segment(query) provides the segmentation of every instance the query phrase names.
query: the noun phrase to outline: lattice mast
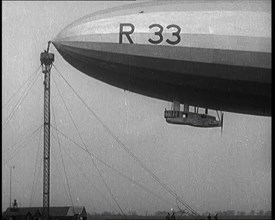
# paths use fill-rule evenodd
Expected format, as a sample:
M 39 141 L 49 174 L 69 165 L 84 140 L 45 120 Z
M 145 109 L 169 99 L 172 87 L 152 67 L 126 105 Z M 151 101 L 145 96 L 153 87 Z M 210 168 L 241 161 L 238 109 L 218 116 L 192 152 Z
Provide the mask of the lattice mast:
M 47 52 L 49 51 L 49 47 L 51 42 L 48 42 L 48 47 L 46 52 L 46 50 L 40 54 L 40 59 L 42 68 L 42 72 L 44 75 L 44 137 L 43 170 L 43 214 L 42 212 L 43 217 L 47 218 L 49 217 L 50 197 L 50 73 L 53 61 L 54 61 L 54 54 Z

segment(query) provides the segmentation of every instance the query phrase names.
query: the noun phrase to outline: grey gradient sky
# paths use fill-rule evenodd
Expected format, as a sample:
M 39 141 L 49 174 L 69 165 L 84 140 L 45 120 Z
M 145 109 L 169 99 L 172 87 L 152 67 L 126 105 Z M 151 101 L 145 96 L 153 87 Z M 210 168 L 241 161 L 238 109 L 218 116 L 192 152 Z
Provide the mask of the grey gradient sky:
M 164 109 L 170 107 L 170 103 L 121 90 L 86 76 L 65 62 L 52 45 L 50 51 L 55 54 L 55 65 L 85 101 L 126 146 L 138 157 L 165 183 L 179 194 L 189 205 L 200 213 L 232 209 L 236 211 L 243 210 L 247 212 L 251 210 L 271 210 L 271 118 L 229 113 L 225 111 L 224 130 L 222 137 L 218 128 L 210 129 L 195 128 L 188 126 L 176 126 L 167 124 L 163 116 Z M 39 55 L 46 47 L 48 41 L 54 38 L 66 25 L 83 16 L 99 10 L 124 4 L 131 4 L 131 2 L 75 2 L 71 1 L 67 2 L 28 2 L 19 1 L 15 2 L 2 2 L 2 106 L 40 64 Z M 40 132 L 11 159 L 10 158 L 16 150 L 16 145 L 36 128 L 43 123 L 43 77 L 41 72 L 38 80 L 10 122 L 2 132 L 2 210 L 9 206 L 9 166 L 15 166 L 12 177 L 12 199 L 16 198 L 21 206 L 42 206 L 42 133 Z M 51 206 L 77 205 L 85 205 L 88 212 L 114 211 L 118 209 L 99 176 L 88 155 L 60 135 L 61 151 L 56 139 L 52 137 L 51 156 Z M 60 77 L 54 68 L 51 73 L 58 85 L 84 140 L 90 150 L 103 160 L 113 165 L 130 177 L 143 184 L 152 191 L 171 202 L 176 203 L 175 199 L 159 186 L 115 141 L 87 110 Z M 134 210 L 141 214 L 154 212 L 160 210 L 170 211 L 171 204 L 157 198 L 126 180 L 101 164 L 96 162 L 106 181 L 124 212 Z M 52 79 L 52 104 L 58 129 L 79 143 L 81 142 L 63 104 L 54 81 Z M 2 123 L 5 121 L 22 92 L 11 103 L 2 109 Z M 69 183 L 66 184 L 63 165 L 62 156 Z M 68 195 L 68 184 L 71 191 L 72 201 Z M 55 124 L 54 118 L 52 113 L 52 123 Z

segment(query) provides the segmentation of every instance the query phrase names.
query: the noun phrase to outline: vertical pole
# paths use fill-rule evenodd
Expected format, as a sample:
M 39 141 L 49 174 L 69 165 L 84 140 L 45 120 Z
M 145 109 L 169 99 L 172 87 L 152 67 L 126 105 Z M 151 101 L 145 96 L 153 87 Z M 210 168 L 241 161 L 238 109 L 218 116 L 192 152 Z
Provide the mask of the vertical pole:
M 49 208 L 50 188 L 50 69 L 49 65 L 45 65 L 44 84 L 44 153 L 43 182 L 43 206 L 45 218 L 49 216 Z
M 43 157 L 44 155 L 43 166 L 43 212 L 42 214 L 45 219 L 49 219 L 50 201 L 50 72 L 52 65 L 53 60 L 54 62 L 54 54 L 48 53 L 48 50 L 42 53 L 41 52 L 40 58 L 42 66 L 42 71 L 44 74 L 44 150 Z M 48 48 L 49 50 L 49 46 L 48 44 Z
M 10 167 L 10 209 L 11 207 L 11 192 L 12 182 L 11 184 L 12 176 L 11 178 L 12 174 L 12 167 Z
M 8 168 L 10 168 L 10 208 L 12 208 L 11 197 L 12 199 L 12 169 L 16 168 L 14 167 L 16 166 L 12 166 Z

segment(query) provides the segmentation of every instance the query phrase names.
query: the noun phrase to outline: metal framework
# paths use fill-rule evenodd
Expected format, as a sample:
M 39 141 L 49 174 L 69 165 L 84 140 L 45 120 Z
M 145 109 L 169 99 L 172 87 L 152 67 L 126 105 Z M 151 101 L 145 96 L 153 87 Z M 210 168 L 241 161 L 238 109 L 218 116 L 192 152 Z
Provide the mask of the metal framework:
M 54 54 L 50 53 L 48 53 L 49 47 L 49 45 L 47 51 L 41 53 L 40 55 L 40 59 L 42 67 L 42 72 L 44 75 L 44 148 L 43 175 L 43 214 L 42 212 L 43 217 L 47 218 L 49 217 L 50 197 L 50 72 L 54 58 Z

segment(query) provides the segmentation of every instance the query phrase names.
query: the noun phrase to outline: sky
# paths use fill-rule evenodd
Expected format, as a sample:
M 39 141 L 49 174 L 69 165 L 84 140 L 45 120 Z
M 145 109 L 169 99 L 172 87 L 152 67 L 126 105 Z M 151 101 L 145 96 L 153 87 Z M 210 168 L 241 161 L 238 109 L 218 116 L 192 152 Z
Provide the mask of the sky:
M 65 61 L 52 45 L 49 51 L 55 54 L 54 64 L 82 98 L 117 137 L 156 175 L 171 188 L 188 204 L 199 213 L 230 210 L 251 212 L 250 210 L 271 210 L 271 118 L 225 112 L 224 119 L 224 127 L 222 135 L 219 128 L 204 129 L 187 126 L 168 125 L 163 117 L 164 108 L 170 108 L 170 103 L 122 90 L 96 80 L 78 71 Z M 88 154 L 52 129 L 51 148 L 51 185 L 50 202 L 51 206 L 84 205 L 89 213 L 108 211 L 117 213 L 120 209 L 108 191 L 110 190 L 124 213 L 135 211 L 140 214 L 153 213 L 159 210 L 168 211 L 172 208 L 177 209 L 176 200 L 148 175 L 133 158 L 128 155 L 80 101 L 53 68 L 51 86 L 52 124 L 77 143 L 82 142 L 70 118 L 69 111 L 84 141 L 91 152 L 129 177 L 142 184 L 151 191 L 159 195 L 161 199 L 147 192 L 95 160 L 96 166 L 103 177 L 103 181 Z M 40 65 L 40 53 L 46 49 L 48 41 L 53 39 L 64 27 L 79 18 L 96 11 L 133 2 L 97 1 L 42 2 L 4 1 L 2 5 L 2 106 L 35 71 Z M 3 125 L 22 94 L 26 86 L 12 99 L 10 103 L 2 108 L 2 211 L 9 207 L 10 195 L 10 172 L 12 169 L 12 200 L 16 198 L 20 207 L 42 206 L 42 156 L 43 148 L 42 129 L 38 130 L 26 145 L 19 144 L 43 123 L 43 76 L 40 69 L 38 79 L 9 122 L 3 129 Z M 67 111 L 59 93 L 59 89 L 69 110 Z M 110 189 L 105 188 L 105 182 Z

